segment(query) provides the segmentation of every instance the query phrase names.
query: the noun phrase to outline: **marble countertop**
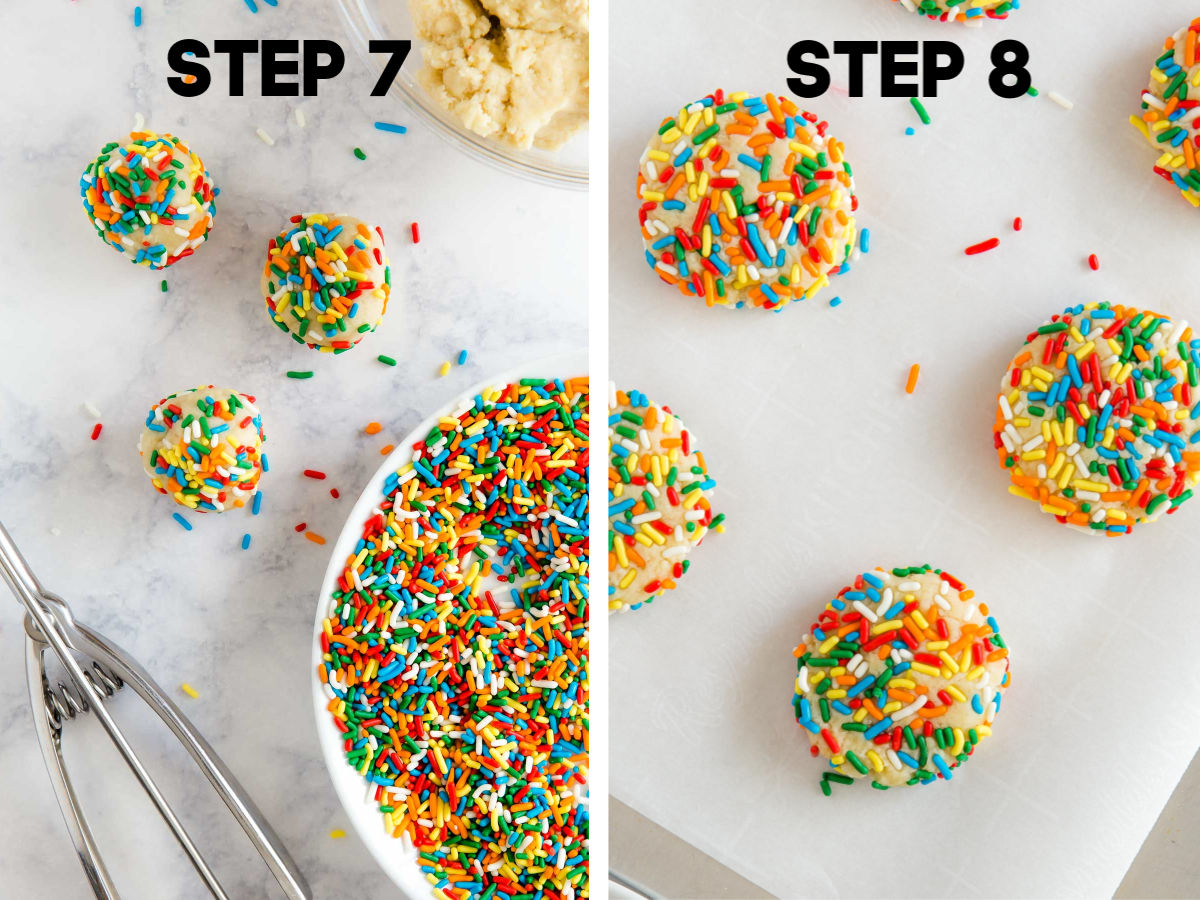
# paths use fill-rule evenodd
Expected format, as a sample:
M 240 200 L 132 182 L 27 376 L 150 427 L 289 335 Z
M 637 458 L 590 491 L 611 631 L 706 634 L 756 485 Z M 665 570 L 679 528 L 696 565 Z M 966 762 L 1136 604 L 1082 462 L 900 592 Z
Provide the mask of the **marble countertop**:
M 329 553 L 292 529 L 300 521 L 332 542 L 361 487 L 380 462 L 379 451 L 468 385 L 522 361 L 586 345 L 586 196 L 528 184 L 481 166 L 431 134 L 394 98 L 369 98 L 373 78 L 349 44 L 332 3 L 290 0 L 253 14 L 238 0 L 143 2 L 143 25 L 133 28 L 132 7 L 83 0 L 0 7 L 1 65 L 9 86 L 0 137 L 0 182 L 9 216 L 0 224 L 0 241 L 21 254 L 0 295 L 6 326 L 0 344 L 0 516 L 48 588 L 67 598 L 78 616 L 138 657 L 217 749 L 277 830 L 319 896 L 397 897 L 349 828 L 321 763 L 310 701 L 309 645 L 315 600 Z M 295 213 L 330 208 L 383 224 L 398 292 L 383 326 L 352 352 L 335 358 L 295 345 L 270 324 L 257 288 L 265 242 Z M 125 264 L 91 232 L 77 197 L 78 174 L 101 146 L 131 128 L 140 112 L 150 128 L 181 134 L 203 158 L 222 190 L 213 236 L 193 257 L 161 274 Z M 270 463 L 261 515 L 190 516 L 195 531 L 185 532 L 171 519 L 176 506 L 150 489 L 135 446 L 147 408 L 164 394 L 213 382 L 258 396 Z M 19 607 L 0 611 L 0 867 L 12 896 L 89 897 L 38 753 L 27 702 Z M 208 896 L 93 722 L 76 721 L 63 732 L 68 756 L 112 872 L 125 898 Z M 166 87 L 166 48 L 177 38 L 335 38 L 347 49 L 346 71 L 313 98 L 178 98 Z M 165 731 L 150 727 L 139 702 L 124 694 L 112 704 L 233 897 L 272 895 L 273 882 L 223 808 Z M 466 347 L 469 363 L 440 378 L 437 369 Z M 407 124 L 406 136 L 375 131 L 375 119 Z M 100 409 L 103 432 L 95 442 L 85 401 Z M 286 379 L 288 369 L 312 369 L 311 381 Z M 325 482 L 302 477 L 305 467 L 326 471 Z M 408 237 L 412 220 L 422 226 L 419 246 Z M 391 369 L 375 360 L 382 352 L 400 361 Z M 375 437 L 362 432 L 372 419 L 384 427 Z M 275 138 L 272 147 L 255 136 L 260 126 Z M 257 85 L 258 65 L 250 63 L 246 82 Z M 179 689 L 185 681 L 200 694 L 192 700 Z M 64 64 L 86 53 L 84 68 Z

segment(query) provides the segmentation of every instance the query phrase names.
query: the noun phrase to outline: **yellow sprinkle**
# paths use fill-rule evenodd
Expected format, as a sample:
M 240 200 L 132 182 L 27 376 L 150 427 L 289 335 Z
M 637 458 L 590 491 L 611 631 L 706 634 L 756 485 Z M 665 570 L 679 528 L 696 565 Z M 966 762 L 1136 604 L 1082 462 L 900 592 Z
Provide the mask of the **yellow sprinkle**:
M 448 360 L 442 364 L 442 365 L 439 371 L 439 376 L 444 376 L 448 374 L 451 368 L 451 364 Z
M 188 696 L 194 699 L 198 698 L 200 695 L 189 683 L 183 683 L 181 686 L 181 690 Z

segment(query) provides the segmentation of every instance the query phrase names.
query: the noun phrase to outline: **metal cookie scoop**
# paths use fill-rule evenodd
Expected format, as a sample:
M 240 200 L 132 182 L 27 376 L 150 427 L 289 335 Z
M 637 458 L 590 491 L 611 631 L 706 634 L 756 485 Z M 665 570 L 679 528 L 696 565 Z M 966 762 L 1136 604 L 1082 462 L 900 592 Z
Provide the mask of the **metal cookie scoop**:
M 25 608 L 26 653 L 28 684 L 39 744 L 65 820 L 89 884 L 97 897 L 113 900 L 119 896 L 105 866 L 70 781 L 62 751 L 62 728 L 65 721 L 89 712 L 95 714 L 213 896 L 229 900 L 225 891 L 108 711 L 105 700 L 127 685 L 155 712 L 187 750 L 259 852 L 288 898 L 312 898 L 307 883 L 275 833 L 208 743 L 138 663 L 105 638 L 75 620 L 65 601 L 43 589 L 5 529 L 0 523 L 0 573 Z M 70 682 L 52 687 L 46 677 L 45 654 L 50 648 L 68 673 Z

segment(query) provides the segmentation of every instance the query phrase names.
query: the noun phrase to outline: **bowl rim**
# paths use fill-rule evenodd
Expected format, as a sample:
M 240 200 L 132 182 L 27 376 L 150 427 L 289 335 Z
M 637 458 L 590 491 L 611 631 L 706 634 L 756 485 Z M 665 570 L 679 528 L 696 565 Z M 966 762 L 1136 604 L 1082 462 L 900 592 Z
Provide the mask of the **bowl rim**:
M 370 796 L 373 791 L 359 774 L 345 762 L 340 736 L 332 725 L 326 707 L 329 701 L 317 671 L 323 662 L 320 636 L 332 589 L 371 509 L 378 503 L 386 477 L 412 457 L 412 445 L 426 435 L 443 415 L 491 386 L 510 383 L 525 378 L 580 377 L 569 373 L 588 374 L 588 351 L 582 347 L 511 369 L 474 384 L 440 404 L 399 442 L 368 480 L 352 506 L 333 545 L 317 598 L 313 625 L 309 674 L 318 741 L 324 765 L 343 809 L 353 828 L 381 869 L 410 900 L 425 900 L 433 897 L 432 888 L 416 864 L 416 855 L 413 848 L 385 833 L 381 816 Z
M 389 88 L 400 100 L 440 137 L 471 157 L 496 169 L 534 182 L 572 190 L 587 190 L 590 174 L 589 169 L 557 164 L 549 160 L 539 161 L 524 156 L 522 150 L 507 147 L 500 142 L 477 135 L 461 126 L 449 112 L 436 105 L 408 73 L 407 63 Z M 381 25 L 365 5 L 365 0 L 336 0 L 345 26 L 359 54 L 372 72 L 382 72 L 382 64 L 368 53 L 369 40 L 388 38 Z M 414 50 L 419 49 L 417 39 L 413 38 Z

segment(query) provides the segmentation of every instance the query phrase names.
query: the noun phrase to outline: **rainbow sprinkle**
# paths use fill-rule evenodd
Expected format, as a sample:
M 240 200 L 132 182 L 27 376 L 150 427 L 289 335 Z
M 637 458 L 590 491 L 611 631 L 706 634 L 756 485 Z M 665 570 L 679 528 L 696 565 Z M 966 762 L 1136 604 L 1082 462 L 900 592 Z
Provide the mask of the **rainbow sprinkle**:
M 610 613 L 638 609 L 674 587 L 690 567 L 688 556 L 692 548 L 699 545 L 710 530 L 723 531 L 724 515 L 713 516 L 711 500 L 716 484 L 708 473 L 703 455 L 692 446 L 690 432 L 670 409 L 652 404 L 641 391 L 620 392 L 610 386 L 608 430 L 611 456 L 609 463 L 608 601 Z
M 978 25 L 984 18 L 999 19 L 1006 19 L 1010 12 L 1020 9 L 1020 0 L 892 0 L 900 3 L 906 10 L 926 16 L 931 19 L 947 22 L 952 21 Z
M 640 159 L 637 183 L 639 214 L 647 263 L 664 282 L 710 306 L 750 307 L 774 311 L 817 294 L 848 262 L 855 243 L 855 197 L 852 173 L 841 143 L 827 134 L 828 124 L 784 97 L 729 94 L 717 91 L 664 120 Z
M 150 408 L 139 445 L 144 467 L 156 490 L 171 497 L 178 503 L 198 512 L 221 512 L 233 507 L 239 507 L 256 494 L 264 467 L 261 452 L 264 437 L 260 412 L 254 407 L 255 397 L 210 385 L 170 395 Z
M 1200 474 L 1200 450 L 1188 449 L 1200 441 L 1200 398 L 1194 394 L 1200 379 L 1200 342 L 1186 322 L 1174 322 L 1163 314 L 1096 302 L 1069 308 L 1027 336 L 1025 346 L 1010 364 L 1001 383 L 994 428 L 994 442 L 1001 466 L 1010 474 L 1010 492 L 1034 501 L 1060 521 L 1092 533 L 1116 536 L 1130 532 L 1136 525 L 1174 512 L 1189 499 Z
M 101 239 L 136 264 L 161 270 L 190 255 L 207 239 L 216 212 L 215 199 L 219 193 L 201 159 L 180 139 L 170 135 L 135 130 L 124 145 L 117 142 L 108 143 L 82 173 L 79 188 L 84 209 Z
M 869 778 L 877 789 L 950 780 L 954 770 L 966 762 L 988 735 L 1010 680 L 1008 650 L 986 605 L 974 601 L 974 593 L 949 573 L 925 565 L 864 573 L 831 600 L 795 650 L 798 671 L 793 702 L 794 715 L 809 737 L 812 755 L 826 758 L 831 768 L 822 775 L 821 790 L 829 796 L 832 783 L 849 784 L 859 778 Z
M 376 330 L 386 312 L 391 289 L 390 269 L 384 250 L 383 231 L 346 216 L 313 214 L 291 217 L 289 226 L 270 242 L 261 280 L 262 292 L 273 323 L 299 343 L 322 352 L 341 353 L 354 347 L 365 334 Z
M 319 637 L 324 660 L 320 670 L 334 723 L 342 733 L 347 761 L 370 783 L 387 832 L 416 846 L 419 864 L 439 896 L 455 900 L 528 897 L 564 900 L 589 897 L 587 783 L 588 737 L 588 384 L 581 378 L 568 380 L 529 379 L 485 390 L 439 422 L 414 448 L 413 458 L 385 480 L 383 497 L 346 562 Z
M 1200 163 L 1196 160 L 1200 144 L 1197 118 L 1200 114 L 1200 107 L 1196 98 L 1189 98 L 1189 91 L 1200 86 L 1200 57 L 1197 53 L 1197 37 L 1200 32 L 1200 18 L 1196 18 L 1188 26 L 1165 39 L 1162 52 L 1151 69 L 1149 86 L 1141 95 L 1141 116 L 1134 115 L 1129 119 L 1159 155 L 1154 167 L 1155 173 L 1175 186 L 1183 198 L 1194 206 L 1200 207 Z

